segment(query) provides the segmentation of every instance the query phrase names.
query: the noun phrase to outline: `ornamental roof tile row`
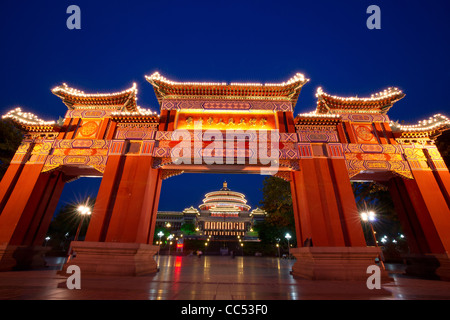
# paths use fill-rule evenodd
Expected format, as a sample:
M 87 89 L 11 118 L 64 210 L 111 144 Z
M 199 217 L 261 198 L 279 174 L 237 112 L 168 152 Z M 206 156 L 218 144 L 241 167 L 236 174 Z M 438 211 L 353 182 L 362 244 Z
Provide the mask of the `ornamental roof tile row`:
M 393 105 L 396 102 L 402 99 L 405 95 L 402 91 L 396 88 L 389 88 L 379 93 L 373 95 L 369 98 L 349 97 L 344 97 L 334 96 L 326 93 L 319 87 L 315 96 L 318 98 L 316 112 L 320 114 L 331 113 L 349 113 L 353 112 L 364 113 L 377 113 L 386 114 Z
M 96 108 L 100 109 L 104 108 L 108 109 L 112 109 L 120 111 L 135 111 L 137 108 L 137 88 L 135 83 L 131 88 L 120 92 L 101 94 L 86 94 L 82 91 L 69 87 L 66 83 L 52 89 L 52 93 L 61 98 L 64 104 L 71 110 L 78 108 Z
M 302 74 L 298 73 L 286 82 L 274 84 L 246 83 L 230 83 L 190 82 L 176 82 L 167 79 L 156 72 L 150 76 L 146 76 L 147 81 L 153 85 L 157 99 L 161 105 L 162 99 L 195 99 L 208 97 L 214 99 L 260 100 L 290 101 L 294 107 L 297 102 L 301 89 L 309 80 L 305 78 Z
M 163 100 L 169 101 L 175 99 L 188 100 L 192 99 L 284 101 L 294 107 L 297 102 L 302 87 L 309 81 L 299 72 L 286 82 L 261 84 L 257 83 L 244 83 L 176 82 L 167 79 L 156 72 L 144 78 L 153 86 L 157 99 L 161 105 Z M 300 114 L 295 119 L 295 125 L 322 124 L 332 125 L 341 121 L 341 114 L 369 113 L 385 115 L 394 104 L 406 95 L 398 88 L 390 88 L 366 98 L 357 97 L 340 97 L 326 93 L 319 87 L 316 93 L 317 101 L 316 111 Z M 87 94 L 80 90 L 72 88 L 65 83 L 52 89 L 52 93 L 59 97 L 70 110 L 80 109 L 107 110 L 115 120 L 122 121 L 137 122 L 142 121 L 155 123 L 159 121 L 159 115 L 149 110 L 140 108 L 137 104 L 137 88 L 135 82 L 131 88 L 119 92 Z M 431 135 L 450 129 L 450 120 L 442 115 L 436 115 L 431 118 L 418 123 L 417 125 L 407 126 L 392 122 L 390 124 L 394 132 L 404 132 L 412 136 L 426 132 Z M 27 131 L 36 131 L 47 132 L 52 131 L 61 126 L 60 121 L 43 121 L 33 114 L 22 112 L 21 108 L 15 108 L 2 117 L 12 119 L 15 123 Z

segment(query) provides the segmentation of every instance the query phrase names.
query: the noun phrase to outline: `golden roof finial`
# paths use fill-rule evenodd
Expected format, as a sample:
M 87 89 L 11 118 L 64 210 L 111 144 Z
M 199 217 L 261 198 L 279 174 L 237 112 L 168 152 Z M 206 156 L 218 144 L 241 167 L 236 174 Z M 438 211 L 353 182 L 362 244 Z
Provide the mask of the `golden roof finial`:
M 228 189 L 227 184 L 227 183 L 225 180 L 223 183 L 223 188 L 219 190 L 224 191 L 230 191 L 230 189 Z

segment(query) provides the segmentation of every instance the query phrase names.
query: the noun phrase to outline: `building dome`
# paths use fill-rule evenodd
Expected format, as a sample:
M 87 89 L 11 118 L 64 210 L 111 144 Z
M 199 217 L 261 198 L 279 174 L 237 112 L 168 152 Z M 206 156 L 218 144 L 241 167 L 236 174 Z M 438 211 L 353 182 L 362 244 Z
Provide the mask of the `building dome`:
M 248 211 L 252 208 L 247 204 L 247 201 L 244 194 L 237 192 L 231 191 L 227 186 L 227 182 L 223 182 L 223 186 L 220 190 L 212 192 L 206 194 L 202 204 L 199 206 L 200 210 L 209 210 L 211 213 L 211 215 L 220 214 L 237 214 L 242 211 Z

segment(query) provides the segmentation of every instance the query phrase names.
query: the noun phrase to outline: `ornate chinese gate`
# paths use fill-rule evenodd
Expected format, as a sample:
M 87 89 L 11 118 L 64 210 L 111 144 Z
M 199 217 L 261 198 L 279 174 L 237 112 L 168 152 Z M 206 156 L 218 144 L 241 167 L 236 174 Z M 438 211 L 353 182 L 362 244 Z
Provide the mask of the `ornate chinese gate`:
M 314 279 L 364 279 L 367 266 L 373 264 L 380 249 L 366 246 L 350 180 L 371 180 L 388 185 L 412 252 L 422 259 L 431 257 L 439 262 L 438 274 L 445 278 L 449 275 L 450 223 L 450 175 L 433 141 L 450 123 L 446 117 L 439 115 L 415 126 L 403 126 L 388 120 L 387 111 L 405 95 L 397 88 L 390 88 L 369 98 L 344 98 L 328 95 L 318 88 L 316 111 L 294 116 L 294 109 L 302 87 L 309 81 L 300 74 L 280 84 L 224 83 L 182 83 L 170 81 L 156 73 L 146 78 L 153 86 L 160 105 L 160 115 L 137 106 L 137 86 L 121 92 L 108 94 L 86 94 L 64 84 L 51 90 L 69 108 L 62 123 L 45 122 L 16 108 L 5 116 L 12 119 L 25 131 L 26 135 L 0 185 L 0 265 L 2 270 L 9 270 L 20 261 L 39 252 L 64 184 L 81 176 L 101 176 L 102 180 L 85 241 L 71 243 L 78 256 L 70 262 L 80 266 L 84 272 L 118 274 L 142 274 L 156 271 L 154 256 L 158 247 L 152 245 L 162 179 L 186 172 L 227 172 L 272 174 L 291 183 L 297 236 L 299 247 L 309 238 L 314 245 L 291 250 L 298 260 L 293 268 L 293 275 Z

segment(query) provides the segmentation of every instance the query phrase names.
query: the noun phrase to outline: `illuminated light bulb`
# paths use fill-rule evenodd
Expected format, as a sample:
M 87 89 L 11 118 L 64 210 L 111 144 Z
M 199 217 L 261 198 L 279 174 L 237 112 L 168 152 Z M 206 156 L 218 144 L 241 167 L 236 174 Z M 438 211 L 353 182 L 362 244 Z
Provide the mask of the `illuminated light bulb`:
M 177 82 L 169 80 L 162 76 L 158 72 L 154 72 L 152 75 L 144 77 L 149 81 L 160 81 L 172 85 L 177 85 L 200 86 L 227 86 L 226 82 L 219 83 L 205 82 Z M 254 87 L 261 86 L 285 86 L 299 81 L 303 82 L 305 81 L 309 81 L 309 79 L 305 79 L 303 74 L 298 73 L 286 82 L 281 83 L 277 84 L 271 83 L 264 84 L 258 83 L 242 83 L 234 82 L 230 83 L 230 86 L 256 86 Z

